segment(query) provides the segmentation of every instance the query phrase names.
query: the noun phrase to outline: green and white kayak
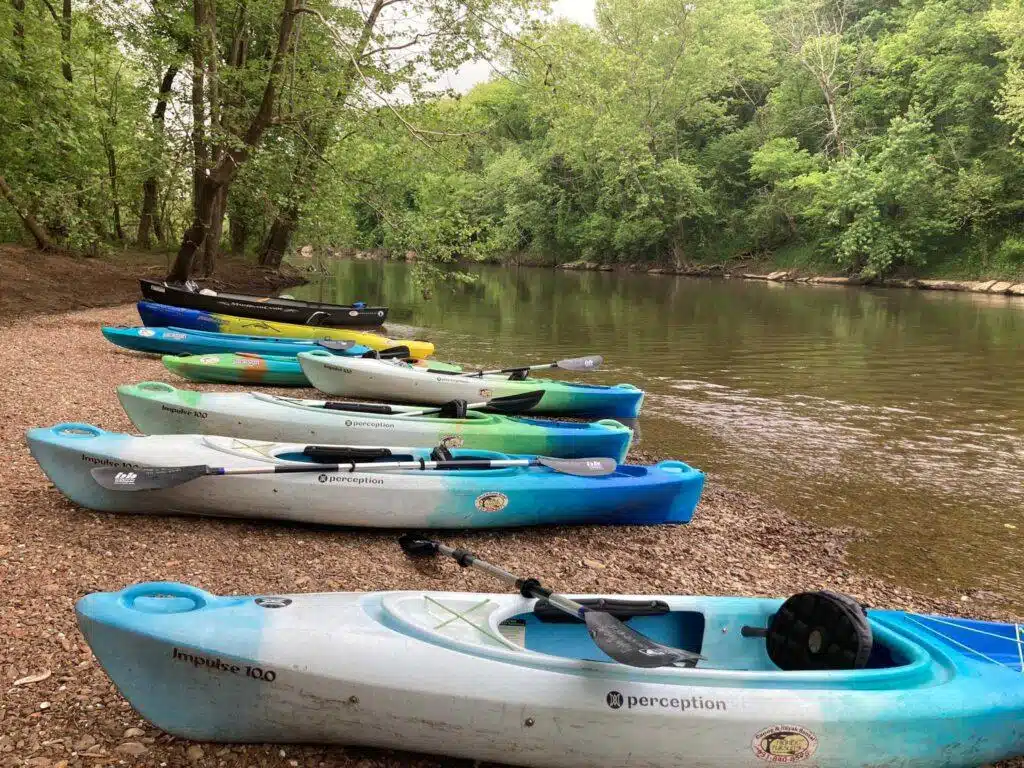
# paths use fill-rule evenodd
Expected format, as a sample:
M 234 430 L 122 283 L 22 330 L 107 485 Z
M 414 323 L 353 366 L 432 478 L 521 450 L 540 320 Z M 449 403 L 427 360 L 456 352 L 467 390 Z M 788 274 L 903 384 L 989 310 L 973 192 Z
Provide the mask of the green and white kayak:
M 201 382 L 245 384 L 263 386 L 310 387 L 311 385 L 295 357 L 264 355 L 243 352 L 194 355 L 163 355 L 162 360 L 167 369 L 184 378 Z M 442 372 L 457 372 L 461 370 L 458 365 L 431 360 L 410 359 L 405 362 L 413 367 Z M 327 352 L 330 357 L 340 356 Z
M 161 381 L 118 386 L 117 393 L 122 406 L 135 426 L 144 434 L 205 434 L 273 441 L 324 443 L 358 446 L 401 445 L 415 447 L 432 447 L 438 445 L 569 458 L 609 457 L 623 463 L 632 441 L 632 429 L 611 419 L 589 424 L 505 416 L 468 410 L 462 419 L 437 414 L 418 416 L 405 415 L 423 409 L 410 406 L 304 400 L 253 392 L 239 393 L 206 393 L 178 389 Z

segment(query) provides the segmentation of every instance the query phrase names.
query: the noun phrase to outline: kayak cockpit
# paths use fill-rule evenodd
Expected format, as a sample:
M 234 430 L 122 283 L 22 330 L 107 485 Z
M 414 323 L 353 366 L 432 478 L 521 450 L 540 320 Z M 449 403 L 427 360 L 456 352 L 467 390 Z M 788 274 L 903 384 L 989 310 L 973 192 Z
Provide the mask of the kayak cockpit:
M 385 593 L 364 607 L 383 624 L 404 634 L 465 653 L 492 658 L 517 665 L 570 674 L 624 675 L 637 680 L 699 684 L 802 688 L 827 687 L 854 689 L 913 687 L 934 684 L 948 675 L 929 651 L 885 626 L 872 624 L 876 637 L 863 668 L 844 670 L 785 670 L 773 661 L 764 638 L 743 630 L 767 626 L 781 605 L 779 600 L 748 598 L 670 597 L 659 600 L 636 598 L 635 602 L 648 606 L 632 616 L 619 616 L 633 629 L 656 642 L 704 656 L 696 668 L 664 667 L 646 670 L 615 663 L 593 643 L 583 623 L 549 609 L 541 602 L 512 595 L 465 595 L 410 593 Z

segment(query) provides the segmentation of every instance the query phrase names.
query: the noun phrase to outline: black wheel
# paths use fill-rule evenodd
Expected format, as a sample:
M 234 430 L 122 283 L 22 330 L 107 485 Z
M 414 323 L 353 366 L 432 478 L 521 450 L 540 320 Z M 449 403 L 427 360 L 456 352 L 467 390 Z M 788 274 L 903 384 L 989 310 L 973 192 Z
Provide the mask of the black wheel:
M 798 594 L 786 600 L 772 619 L 767 632 L 767 651 L 770 658 L 779 668 L 789 671 L 812 670 L 848 670 L 865 668 L 870 657 L 873 641 L 871 628 L 863 608 L 852 597 L 829 591 L 818 591 Z

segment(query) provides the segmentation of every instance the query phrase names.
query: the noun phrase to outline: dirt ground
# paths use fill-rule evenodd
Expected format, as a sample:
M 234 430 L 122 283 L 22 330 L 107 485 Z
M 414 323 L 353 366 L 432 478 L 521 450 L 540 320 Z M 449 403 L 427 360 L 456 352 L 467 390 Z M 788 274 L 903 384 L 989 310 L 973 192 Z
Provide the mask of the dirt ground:
M 124 305 L 16 320 L 0 327 L 0 610 L 0 768 L 125 765 L 138 766 L 344 766 L 470 766 L 468 762 L 380 750 L 265 745 L 231 746 L 192 743 L 165 735 L 135 714 L 97 665 L 74 623 L 75 599 L 94 590 L 116 590 L 138 581 L 164 579 L 193 583 L 215 593 L 279 593 L 328 590 L 435 589 L 500 591 L 501 584 L 447 562 L 415 567 L 402 556 L 393 533 L 173 517 L 132 517 L 93 513 L 72 505 L 49 483 L 30 456 L 24 442 L 24 429 L 64 421 L 90 422 L 109 430 L 132 430 L 117 402 L 113 387 L 126 382 L 173 379 L 156 358 L 116 349 L 99 335 L 101 324 L 137 324 L 133 307 Z M 721 488 L 712 476 L 693 524 L 666 528 L 556 528 L 443 536 L 448 542 L 469 547 L 514 571 L 538 577 L 563 591 L 775 595 L 825 587 L 847 592 L 869 605 L 1008 619 L 974 597 L 942 602 L 858 573 L 847 564 L 846 548 L 856 531 L 818 528 L 748 496 Z M 14 682 L 32 676 L 39 680 L 14 686 Z M 662 458 L 635 453 L 634 459 Z M 1004 765 L 1024 766 L 1021 759 Z
M 169 269 L 173 254 L 128 250 L 97 258 L 43 252 L 21 246 L 0 244 L 0 326 L 30 315 L 121 304 L 140 299 L 138 278 L 162 279 Z M 302 278 L 294 271 L 280 273 L 262 269 L 248 262 L 221 255 L 212 278 L 196 281 L 220 290 L 231 289 L 243 292 L 266 294 L 277 288 L 302 282 Z

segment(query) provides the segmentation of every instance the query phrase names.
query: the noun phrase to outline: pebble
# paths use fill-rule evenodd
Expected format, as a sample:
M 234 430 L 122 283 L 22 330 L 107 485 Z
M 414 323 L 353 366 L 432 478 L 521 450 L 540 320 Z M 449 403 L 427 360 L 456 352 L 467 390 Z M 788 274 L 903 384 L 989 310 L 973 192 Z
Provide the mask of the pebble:
M 92 735 L 86 734 L 78 739 L 73 745 L 73 749 L 78 752 L 83 752 L 89 749 L 97 743 L 97 741 Z
M 132 727 L 125 730 L 123 734 L 123 738 L 128 739 L 140 737 L 145 735 L 145 731 L 142 729 L 136 727 Z
M 191 762 L 197 762 L 204 757 L 204 750 L 198 745 L 191 745 L 186 751 L 186 758 Z
M 148 751 L 148 747 L 138 742 L 133 741 L 129 741 L 121 744 L 115 748 L 115 752 L 116 752 L 133 756 L 140 756 Z

